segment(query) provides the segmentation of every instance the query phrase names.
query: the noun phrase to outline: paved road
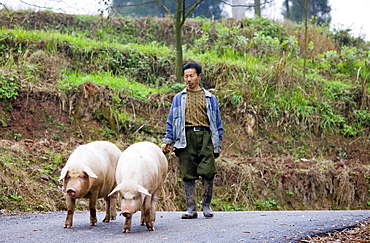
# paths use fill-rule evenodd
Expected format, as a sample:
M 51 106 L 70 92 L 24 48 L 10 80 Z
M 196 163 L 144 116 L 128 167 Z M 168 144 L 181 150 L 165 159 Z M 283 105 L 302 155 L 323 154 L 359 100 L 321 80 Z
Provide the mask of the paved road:
M 235 212 L 215 212 L 215 218 L 204 218 L 200 212 L 197 219 L 185 220 L 180 219 L 182 212 L 157 212 L 157 219 L 155 223 L 156 230 L 151 232 L 147 231 L 146 227 L 139 225 L 140 211 L 133 216 L 133 225 L 131 233 L 121 233 L 123 225 L 124 218 L 120 217 L 109 223 L 98 222 L 98 226 L 94 227 L 89 226 L 89 212 L 75 212 L 74 225 L 69 229 L 63 229 L 66 212 L 57 212 L 16 215 L 0 215 L 0 242 L 110 242 L 162 242 L 171 243 L 202 242 L 206 243 L 245 242 L 297 242 L 301 237 L 353 225 L 360 221 L 367 219 L 370 215 L 370 211 L 364 210 L 362 211 L 257 211 Z M 98 220 L 101 221 L 104 217 L 104 212 L 98 212 Z

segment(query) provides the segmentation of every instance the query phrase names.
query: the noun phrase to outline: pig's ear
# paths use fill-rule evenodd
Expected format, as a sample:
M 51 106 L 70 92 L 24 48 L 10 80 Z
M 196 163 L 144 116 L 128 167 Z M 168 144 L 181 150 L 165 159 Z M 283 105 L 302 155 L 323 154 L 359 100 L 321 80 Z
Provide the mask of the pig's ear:
M 109 195 L 108 193 L 108 197 L 109 197 L 116 193 L 120 190 L 119 187 L 120 186 L 116 186 L 112 191 Z
M 83 169 L 90 177 L 94 178 L 98 178 L 98 176 L 90 169 L 91 168 L 87 166 L 83 166 Z
M 138 185 L 137 188 L 139 192 L 144 194 L 148 196 L 151 196 L 151 194 L 149 194 L 148 190 L 143 187 L 140 185 Z
M 63 168 L 61 172 L 61 174 L 59 180 L 60 181 L 62 181 L 66 175 L 68 171 L 68 169 L 67 168 Z

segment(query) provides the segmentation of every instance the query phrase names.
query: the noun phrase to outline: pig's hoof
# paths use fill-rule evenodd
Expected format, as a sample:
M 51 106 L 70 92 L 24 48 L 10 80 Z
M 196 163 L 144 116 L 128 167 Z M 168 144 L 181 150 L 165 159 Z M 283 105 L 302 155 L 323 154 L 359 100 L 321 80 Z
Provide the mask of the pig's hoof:
M 111 220 L 107 219 L 104 219 L 103 222 L 109 222 Z
M 97 226 L 97 223 L 96 222 L 92 222 L 91 221 L 90 226 Z
M 121 232 L 125 233 L 129 233 L 130 229 L 123 229 L 123 231 Z
M 148 227 L 148 231 L 155 231 L 155 228 L 153 227 Z
M 64 228 L 70 228 L 72 226 L 70 225 L 64 225 Z
M 111 219 L 112 220 L 116 220 L 116 216 L 112 216 Z

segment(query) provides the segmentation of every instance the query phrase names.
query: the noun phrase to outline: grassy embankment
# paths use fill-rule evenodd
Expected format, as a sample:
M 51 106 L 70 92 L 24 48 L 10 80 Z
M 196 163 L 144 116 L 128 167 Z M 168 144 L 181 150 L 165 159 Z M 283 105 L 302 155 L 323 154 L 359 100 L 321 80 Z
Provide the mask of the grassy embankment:
M 322 209 L 356 209 L 367 208 L 369 203 L 369 134 L 370 117 L 369 104 L 370 45 L 358 38 L 349 37 L 346 31 L 329 31 L 327 27 L 309 25 L 307 52 L 304 56 L 304 27 L 290 23 L 278 23 L 263 19 L 209 21 L 202 19 L 189 19 L 184 30 L 184 58 L 202 63 L 205 71 L 202 83 L 207 88 L 212 88 L 220 103 L 226 131 L 223 148 L 223 155 L 218 161 L 219 172 L 217 176 L 213 209 L 219 210 Z M 3 141 L 1 145 L 1 209 L 29 211 L 38 210 L 61 210 L 65 207 L 57 179 L 61 168 L 76 144 L 103 139 L 114 142 L 123 149 L 133 142 L 146 140 L 160 144 L 172 95 L 185 86 L 173 80 L 175 56 L 171 19 L 102 19 L 98 17 L 65 15 L 48 12 L 4 12 L 0 13 L 2 25 L 0 32 L 0 103 L 0 134 Z M 184 198 L 176 159 L 173 155 L 169 158 L 171 167 L 159 206 L 159 210 L 184 210 Z

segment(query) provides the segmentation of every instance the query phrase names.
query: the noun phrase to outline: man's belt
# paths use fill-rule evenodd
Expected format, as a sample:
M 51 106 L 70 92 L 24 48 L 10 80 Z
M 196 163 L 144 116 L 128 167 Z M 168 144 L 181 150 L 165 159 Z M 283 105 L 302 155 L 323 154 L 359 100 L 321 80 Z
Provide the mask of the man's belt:
M 193 127 L 187 127 L 185 128 L 187 132 L 188 131 L 210 131 L 210 128 L 209 127 L 201 126 L 195 126 Z

